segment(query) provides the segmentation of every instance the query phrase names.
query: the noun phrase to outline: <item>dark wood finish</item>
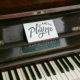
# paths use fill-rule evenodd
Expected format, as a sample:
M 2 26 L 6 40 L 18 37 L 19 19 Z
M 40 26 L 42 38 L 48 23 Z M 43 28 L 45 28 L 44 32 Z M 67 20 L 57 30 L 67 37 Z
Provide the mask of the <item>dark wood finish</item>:
M 3 37 L 2 34 L 3 36 L 2 32 L 2 28 L 0 28 L 0 40 L 3 40 Z
M 45 55 L 45 54 L 37 56 L 31 57 L 20 59 L 15 61 L 14 59 L 14 61 L 10 61 L 6 62 L 0 64 L 0 70 L 3 70 L 1 71 L 6 70 L 9 68 L 18 67 L 19 67 L 19 66 L 28 64 L 37 63 L 41 61 L 50 60 L 54 58 L 65 56 L 69 56 L 71 54 L 79 54 L 80 52 L 80 47 L 76 47 L 74 48 L 73 48 L 69 50 L 56 52 L 52 52 Z M 76 48 L 77 48 L 77 49 L 76 50 Z M 6 65 L 6 66 L 5 67 L 5 65 Z
M 1 5 L 0 9 L 0 13 L 1 15 L 6 14 L 14 13 L 18 12 L 22 12 L 32 10 L 34 10 L 36 6 L 35 5 L 35 0 L 22 0 L 24 1 L 19 0 L 15 1 L 17 0 L 12 1 L 14 0 L 2 0 L 4 1 L 0 1 L 0 7 Z
M 2 0 L 4 1 L 1 0 L 0 3 L 0 7 L 1 5 L 0 10 L 0 14 L 6 14 L 15 13 L 29 11 L 42 9 L 55 7 L 59 7 L 71 5 L 79 4 L 80 2 L 79 0 L 68 0 L 70 1 L 64 0 L 22 0 L 24 1 L 19 0 L 15 1 L 17 0 L 12 1 L 14 0 Z
M 43 57 L 44 54 L 49 56 L 51 52 L 55 54 L 56 56 L 57 54 L 56 55 L 57 51 L 60 56 L 62 54 L 58 52 L 64 52 L 62 51 L 67 52 L 67 50 L 69 50 L 76 49 L 80 47 L 80 44 L 78 43 L 80 40 L 80 36 L 72 36 L 74 37 L 63 38 L 59 39 L 60 42 L 60 46 L 58 48 L 54 48 L 49 50 L 48 48 L 48 50 L 46 49 L 43 51 L 40 50 L 37 52 L 30 53 L 26 54 L 22 54 L 21 47 L 14 46 L 16 47 L 14 48 L 12 48 L 4 50 L 0 50 L 0 64 L 1 62 L 5 62 L 8 61 L 6 62 L 15 60 L 20 59 L 21 61 L 21 58 L 28 58 L 32 56 L 33 57 L 37 57 L 35 56 L 39 57 L 41 54 Z M 50 42 L 48 41 L 47 41 L 48 43 Z M 28 46 L 29 46 L 29 45 L 28 44 Z
M 74 32 L 72 33 L 64 34 L 59 36 L 59 37 L 51 39 L 44 40 L 35 42 L 30 43 L 24 42 L 16 42 L 18 43 L 14 42 L 16 43 L 7 44 L 0 46 L 0 50 L 12 48 L 23 46 L 24 46 L 37 43 L 46 41 L 59 39 L 63 38 L 67 38 L 68 37 L 80 35 L 80 32 Z M 79 44 L 79 43 L 78 42 L 78 44 Z
M 40 61 L 51 60 L 49 59 L 65 56 L 69 56 L 71 54 L 79 54 L 80 52 L 80 43 L 79 45 L 80 39 L 80 31 L 75 31 L 77 32 L 72 31 L 72 28 L 75 27 L 79 26 L 80 28 L 80 1 L 78 0 L 21 0 L 23 1 L 17 0 L 1 0 L 0 3 L 0 33 L 0 40 L 3 40 L 3 29 L 8 27 L 20 24 L 23 24 L 25 22 L 32 22 L 36 21 L 49 19 L 53 19 L 55 25 L 59 36 L 58 38 L 50 39 L 51 40 L 59 39 L 61 44 L 59 48 L 54 49 L 50 50 L 46 50 L 44 53 L 43 50 L 40 54 L 36 54 L 31 56 L 25 55 L 21 55 L 20 47 L 23 46 L 38 43 L 38 42 L 31 43 L 27 43 L 25 39 L 23 41 L 19 42 L 7 43 L 6 45 L 6 43 L 2 46 L 0 46 L 0 71 L 6 71 L 8 69 L 12 69 L 14 67 L 19 68 L 21 64 L 22 65 L 36 63 L 38 63 Z M 39 41 L 39 42 L 50 41 L 48 40 L 44 40 L 43 41 Z M 23 36 L 25 36 L 24 33 Z
M 53 13 L 62 12 L 74 10 L 80 9 L 80 5 L 73 5 L 71 6 L 59 7 L 55 8 L 45 9 L 33 11 L 31 11 L 19 12 L 7 14 L 4 14 L 0 15 L 0 20 L 8 19 L 17 18 L 25 17 L 30 16 L 41 15 L 41 12 L 42 11 L 44 12 L 42 14 L 46 14 Z M 34 14 L 35 11 L 37 14 Z M 38 14 L 39 12 L 40 14 Z
M 59 36 L 58 38 L 50 39 L 49 40 L 53 40 L 57 39 L 66 38 L 68 37 L 80 35 L 80 31 L 75 31 L 77 32 L 71 31 L 73 27 L 75 27 L 80 26 L 80 12 L 70 12 L 72 13 L 67 14 L 69 13 L 65 13 L 65 16 L 64 14 L 60 14 L 54 15 L 55 14 L 49 15 L 37 16 L 25 18 L 26 19 L 22 18 L 17 20 L 18 19 L 8 20 L 1 21 L 0 25 L 1 29 L 1 30 L 6 29 L 9 27 L 15 26 L 14 27 L 14 30 L 15 29 L 20 29 L 13 32 L 17 33 L 15 32 L 18 31 L 19 31 L 19 34 L 17 36 L 22 34 L 22 39 L 23 37 L 22 41 L 15 41 L 17 42 L 14 41 L 12 44 L 11 42 L 6 44 L 5 42 L 4 44 L 3 46 L 0 46 L 0 50 L 12 48 L 23 46 L 33 44 L 40 42 L 48 41 L 48 38 L 47 40 L 44 40 L 32 43 L 27 43 L 26 37 L 24 33 L 24 30 L 20 31 L 18 30 L 22 29 L 23 29 L 23 28 L 22 24 L 26 22 L 33 22 L 35 18 L 35 21 L 43 20 L 48 19 L 52 19 L 56 28 L 57 32 L 58 32 Z M 0 40 L 1 38 L 4 42 L 8 39 L 6 37 L 6 39 L 2 37 L 8 36 L 7 34 L 3 34 L 3 32 L 0 34 L 3 36 L 0 36 Z M 13 35 L 15 35 L 17 34 L 11 33 L 10 32 L 9 36 L 15 34 Z M 17 28 L 15 28 L 15 27 L 19 27 Z M 12 27 L 11 31 L 13 29 Z M 15 40 L 15 38 L 13 39 Z

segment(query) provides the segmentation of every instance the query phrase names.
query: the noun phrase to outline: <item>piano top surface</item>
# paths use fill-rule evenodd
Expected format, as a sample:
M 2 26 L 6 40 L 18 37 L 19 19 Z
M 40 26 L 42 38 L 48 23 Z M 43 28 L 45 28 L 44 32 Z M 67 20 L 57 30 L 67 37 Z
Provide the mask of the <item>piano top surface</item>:
M 76 5 L 80 4 L 80 1 L 78 0 L 21 0 L 23 1 L 19 0 L 0 0 L 0 15 L 6 14 L 17 13 L 28 11 L 32 11 L 36 10 L 45 9 L 59 7 L 68 6 L 72 5 Z

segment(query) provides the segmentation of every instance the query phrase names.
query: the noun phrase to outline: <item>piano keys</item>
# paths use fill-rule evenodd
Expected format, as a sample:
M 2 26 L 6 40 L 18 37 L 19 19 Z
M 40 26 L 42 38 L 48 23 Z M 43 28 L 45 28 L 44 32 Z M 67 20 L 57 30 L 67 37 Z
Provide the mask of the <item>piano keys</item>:
M 76 54 L 78 53 L 74 54 L 74 55 L 72 54 L 68 56 L 64 56 L 55 58 L 53 58 L 46 60 L 42 61 L 38 61 L 38 63 L 36 62 L 37 63 L 27 64 L 25 62 L 25 65 L 21 64 L 20 66 L 19 64 L 19 67 L 14 66 L 11 68 L 5 69 L 5 71 L 1 70 L 0 71 L 0 80 L 80 80 L 80 66 L 79 68 L 80 64 L 80 54 Z

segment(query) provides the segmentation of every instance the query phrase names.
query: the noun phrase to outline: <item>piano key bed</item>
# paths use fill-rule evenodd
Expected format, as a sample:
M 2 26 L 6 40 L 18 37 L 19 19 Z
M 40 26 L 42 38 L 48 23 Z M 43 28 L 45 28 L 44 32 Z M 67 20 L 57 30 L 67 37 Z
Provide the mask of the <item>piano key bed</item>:
M 23 65 L 25 64 L 20 65 L 17 67 L 14 66 L 6 69 L 4 70 L 0 70 L 0 80 L 80 80 L 80 54 L 73 54 L 75 55 L 66 56 L 68 57 L 64 56 L 57 58 L 53 59 L 55 58 L 48 59 L 50 60 L 39 61 L 38 63 L 27 64 Z

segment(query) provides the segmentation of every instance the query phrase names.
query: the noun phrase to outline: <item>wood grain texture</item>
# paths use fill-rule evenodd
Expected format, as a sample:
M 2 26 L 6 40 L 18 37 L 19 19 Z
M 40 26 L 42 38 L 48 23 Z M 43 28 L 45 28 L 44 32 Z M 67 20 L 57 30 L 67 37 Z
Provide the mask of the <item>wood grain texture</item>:
M 13 14 L 15 15 L 12 15 L 12 17 L 16 16 L 14 17 L 21 17 L 19 16 L 25 17 L 25 14 L 26 14 L 26 16 L 33 15 L 33 13 L 32 12 L 28 12 L 28 11 L 32 11 L 44 9 L 54 8 L 58 7 L 62 7 L 76 5 L 80 4 L 80 1 L 78 0 L 68 0 L 70 1 L 66 0 L 21 0 L 23 1 L 19 0 L 0 0 L 0 17 L 3 15 L 9 14 Z M 14 13 L 19 13 L 21 14 L 16 14 Z M 8 15 L 6 16 L 10 17 Z M 71 7 L 70 9 L 72 10 Z M 74 10 L 74 7 L 73 8 Z M 23 11 L 23 14 L 22 13 Z M 27 12 L 25 13 L 24 12 Z
M 65 56 L 69 56 L 70 54 L 74 54 L 74 52 L 79 51 L 80 51 L 80 48 L 79 50 L 80 47 L 75 47 L 76 48 L 72 48 L 70 49 L 65 51 L 51 52 L 46 54 L 34 56 L 35 57 L 29 57 L 21 59 L 10 61 L 3 63 L 0 65 L 0 70 L 2 71 L 6 70 L 10 68 L 17 67 L 23 65 L 25 65 L 35 63 L 39 63 L 41 61 L 50 60 L 54 58 Z M 78 54 L 77 52 L 76 54 Z
M 71 38 L 72 39 L 68 40 L 72 42 L 67 42 L 70 43 L 74 43 L 76 40 L 75 39 L 80 40 L 79 37 L 76 37 L 73 39 L 71 36 L 75 36 L 80 35 L 80 31 L 78 31 L 74 32 L 74 30 L 72 33 L 72 28 L 75 27 L 80 26 L 80 12 L 76 12 L 78 13 L 72 13 L 63 15 L 63 14 L 59 16 L 60 15 L 53 16 L 55 15 L 50 15 L 52 16 L 48 15 L 51 17 L 46 17 L 46 19 L 52 19 L 56 28 L 57 32 L 58 32 L 59 36 L 58 38 L 50 39 L 49 40 L 62 39 L 63 38 L 71 37 Z M 34 15 L 34 18 L 32 17 L 28 17 L 30 18 L 24 19 L 24 18 L 20 20 L 20 23 L 17 23 L 17 20 L 15 19 L 16 20 L 11 22 L 10 20 L 10 22 L 4 21 L 3 25 L 2 22 L 0 23 L 1 27 L 1 29 L 5 29 L 6 27 L 10 27 L 12 24 L 15 28 L 16 25 L 18 25 L 22 24 L 21 25 L 24 23 L 28 23 L 26 22 L 30 20 L 30 22 L 34 22 L 34 19 L 35 19 L 37 22 L 39 18 L 40 20 L 38 21 L 43 20 L 45 20 L 43 16 L 42 15 L 42 19 L 41 16 L 37 16 L 37 19 Z M 0 50 L 12 48 L 17 47 L 28 45 L 38 43 L 38 42 L 49 41 L 47 40 L 44 40 L 32 43 L 27 43 L 27 40 L 25 39 L 26 37 L 22 40 L 24 41 L 20 41 L 6 44 L 5 42 L 5 45 L 1 46 L 0 45 Z M 2 38 L 4 35 L 3 33 L 1 38 L 0 36 L 1 39 L 4 39 Z M 16 33 L 16 29 L 14 32 Z M 17 26 L 19 27 L 21 26 Z M 23 33 L 22 31 L 21 33 Z M 13 34 L 12 32 L 11 34 Z M 23 34 L 22 36 L 24 36 Z M 5 35 L 6 37 L 6 34 Z M 5 39 L 6 41 L 6 38 Z M 73 40 L 73 42 L 72 41 Z
M 25 17 L 30 16 L 36 16 L 32 13 L 37 12 L 45 11 L 44 12 L 44 14 L 56 13 L 68 11 L 76 10 L 80 10 L 80 5 L 74 5 L 70 6 L 60 7 L 55 8 L 45 9 L 33 11 L 19 12 L 21 13 L 17 12 L 19 13 L 6 14 L 4 14 L 0 15 L 0 20 L 8 19 L 17 18 Z M 39 15 L 41 14 L 36 14 Z
M 1 5 L 0 10 L 0 14 L 8 14 L 12 13 L 21 12 L 27 11 L 31 9 L 34 10 L 35 8 L 35 0 L 0 0 L 0 7 Z

